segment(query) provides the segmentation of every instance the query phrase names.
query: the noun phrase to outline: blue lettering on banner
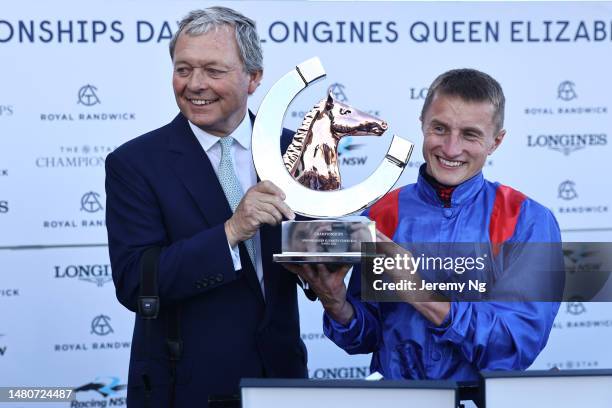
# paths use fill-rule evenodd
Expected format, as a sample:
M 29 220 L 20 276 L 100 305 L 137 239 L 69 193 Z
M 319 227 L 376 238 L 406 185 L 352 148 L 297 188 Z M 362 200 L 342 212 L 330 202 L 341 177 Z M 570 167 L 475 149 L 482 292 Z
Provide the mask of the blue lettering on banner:
M 25 43 L 34 43 L 38 42 L 45 43 L 96 43 L 102 39 L 109 40 L 115 43 L 119 43 L 123 41 L 125 37 L 122 27 L 122 22 L 117 20 L 107 22 L 100 20 L 59 20 L 55 21 L 45 20 L 38 21 L 32 20 L 20 20 L 16 22 L 12 22 L 5 20 L 0 20 L 0 43 L 14 42 Z
M 590 21 L 570 21 L 566 20 L 548 21 L 539 22 L 527 21 L 512 21 L 510 24 L 510 38 L 511 42 L 554 42 L 558 43 L 581 42 L 593 42 L 612 41 L 612 21 L 607 21 L 598 20 Z
M 410 25 L 409 33 L 412 40 L 419 43 L 432 41 L 441 43 L 446 42 L 462 43 L 465 42 L 475 43 L 482 42 L 498 42 L 500 29 L 498 21 L 491 22 L 487 21 L 444 21 L 440 22 L 436 21 L 430 24 L 422 21 L 417 21 Z
M 137 21 L 137 30 L 136 28 L 137 36 L 137 43 L 143 43 L 150 42 L 153 40 L 158 43 L 159 43 L 165 40 L 169 40 L 173 37 L 173 32 L 170 26 L 170 22 L 164 21 L 158 31 L 156 30 L 154 25 L 149 22 L 145 21 Z
M 396 29 L 397 23 L 394 21 L 385 22 L 381 21 L 332 21 L 295 21 L 291 22 L 279 21 L 274 21 L 269 26 L 267 32 L 268 39 L 275 43 L 293 42 L 294 43 L 307 43 L 311 42 L 324 43 L 393 43 L 397 41 L 399 37 L 398 31 Z M 262 38 L 261 42 L 267 42 L 267 38 Z
M 399 42 L 400 33 L 405 33 L 408 40 L 417 43 L 497 43 L 503 41 L 514 43 L 528 43 L 551 42 L 559 43 L 592 42 L 612 42 L 612 20 L 543 20 L 539 21 L 523 20 L 515 20 L 503 22 L 496 20 L 451 20 L 431 21 L 417 20 L 406 23 L 402 28 L 397 21 L 325 21 L 288 21 L 276 20 L 261 30 L 262 42 L 285 43 L 367 43 L 374 44 Z M 166 21 L 156 22 L 137 20 L 131 30 L 124 30 L 126 24 L 119 20 L 106 21 L 100 20 L 21 20 L 13 21 L 0 19 L 0 43 L 16 42 L 21 43 L 56 43 L 60 44 L 109 42 L 120 43 L 126 41 L 126 32 L 133 33 L 135 42 L 140 43 L 160 43 L 170 40 L 178 23 Z

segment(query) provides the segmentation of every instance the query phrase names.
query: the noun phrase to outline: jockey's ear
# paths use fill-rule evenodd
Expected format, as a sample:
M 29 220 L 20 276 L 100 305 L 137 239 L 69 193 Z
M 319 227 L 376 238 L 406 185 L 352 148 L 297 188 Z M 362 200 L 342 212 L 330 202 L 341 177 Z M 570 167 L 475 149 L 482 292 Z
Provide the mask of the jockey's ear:
M 332 110 L 334 105 L 334 100 L 331 92 L 332 91 L 328 92 L 328 97 L 327 97 L 325 109 L 328 110 Z

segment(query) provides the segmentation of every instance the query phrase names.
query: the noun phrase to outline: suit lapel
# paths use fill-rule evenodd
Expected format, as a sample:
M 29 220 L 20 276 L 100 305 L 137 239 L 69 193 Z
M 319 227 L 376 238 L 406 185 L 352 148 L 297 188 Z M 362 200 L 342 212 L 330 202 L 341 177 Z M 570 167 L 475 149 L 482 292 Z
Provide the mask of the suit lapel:
M 168 149 L 171 155 L 171 164 L 178 178 L 189 192 L 209 225 L 213 226 L 221 224 L 230 218 L 232 214 L 229 204 L 208 157 L 192 131 L 183 115 L 179 114 L 172 122 L 172 130 L 168 140 Z M 249 285 L 263 301 L 260 285 L 244 244 L 240 243 L 239 248 L 243 271 Z

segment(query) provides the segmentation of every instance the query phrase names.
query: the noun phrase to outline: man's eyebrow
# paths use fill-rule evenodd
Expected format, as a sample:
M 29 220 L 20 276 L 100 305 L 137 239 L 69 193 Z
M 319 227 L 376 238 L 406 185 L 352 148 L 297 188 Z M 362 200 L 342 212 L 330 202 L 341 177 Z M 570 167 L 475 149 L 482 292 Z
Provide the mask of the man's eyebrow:
M 438 125 L 442 125 L 446 127 L 449 127 L 447 123 L 446 123 L 441 120 L 435 118 L 431 120 L 431 124 Z
M 482 130 L 476 127 L 472 127 L 468 126 L 461 129 L 464 132 L 471 132 L 475 133 L 479 135 L 483 135 L 484 133 Z

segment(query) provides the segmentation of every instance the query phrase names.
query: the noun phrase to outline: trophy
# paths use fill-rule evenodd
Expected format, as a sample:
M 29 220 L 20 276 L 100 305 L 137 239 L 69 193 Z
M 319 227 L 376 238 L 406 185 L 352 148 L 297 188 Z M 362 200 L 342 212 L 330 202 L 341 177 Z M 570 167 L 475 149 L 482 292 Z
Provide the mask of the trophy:
M 368 207 L 389 191 L 400 177 L 410 157 L 413 147 L 412 143 L 395 135 L 381 164 L 366 180 L 349 188 L 341 189 L 337 147 L 340 138 L 345 135 L 367 135 L 380 136 L 388 129 L 387 123 L 334 99 L 331 93 L 314 106 L 304 119 L 286 152 L 282 156 L 278 135 L 282 133 L 282 123 L 289 104 L 301 91 L 326 75 L 319 58 L 315 57 L 300 64 L 274 84 L 263 100 L 255 120 L 252 137 L 252 149 L 254 164 L 260 179 L 271 181 L 285 192 L 287 205 L 296 213 L 316 220 L 302 221 L 285 221 L 282 225 L 282 253 L 273 255 L 274 262 L 307 263 L 360 263 L 362 242 L 375 242 L 375 224 L 366 217 L 346 217 Z

